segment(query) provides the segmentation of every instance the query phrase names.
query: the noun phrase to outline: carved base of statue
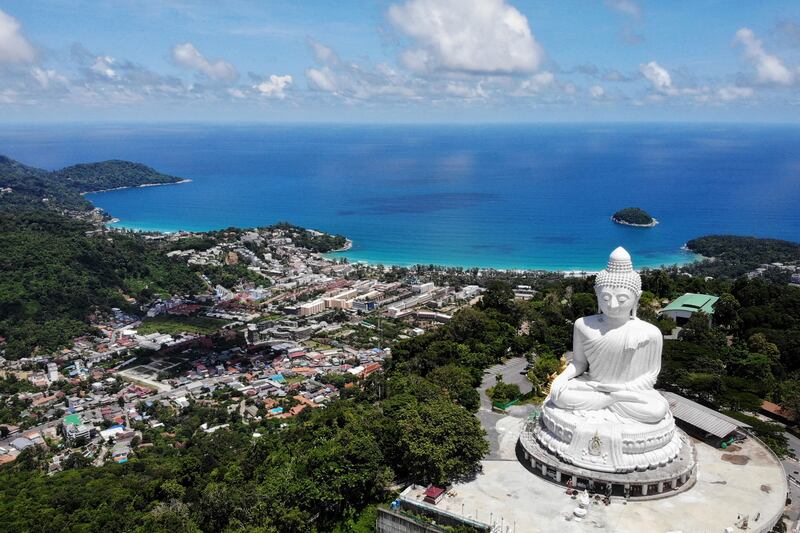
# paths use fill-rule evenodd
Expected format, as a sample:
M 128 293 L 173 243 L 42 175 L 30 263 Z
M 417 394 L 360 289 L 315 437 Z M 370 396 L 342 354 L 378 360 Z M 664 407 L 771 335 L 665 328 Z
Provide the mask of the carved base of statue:
M 532 432 L 536 440 L 545 448 L 566 462 L 587 469 L 604 472 L 623 472 L 641 471 L 665 465 L 677 457 L 683 442 L 676 430 L 673 416 L 668 412 L 664 418 L 655 424 L 645 423 L 623 417 L 609 409 L 585 411 L 561 409 L 550 402 L 542 406 L 539 423 Z

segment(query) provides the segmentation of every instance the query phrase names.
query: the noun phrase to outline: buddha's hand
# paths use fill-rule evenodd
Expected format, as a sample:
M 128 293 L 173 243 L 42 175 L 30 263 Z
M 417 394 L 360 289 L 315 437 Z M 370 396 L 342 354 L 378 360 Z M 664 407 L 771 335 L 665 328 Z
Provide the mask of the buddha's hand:
M 557 400 L 567 387 L 567 380 L 562 376 L 557 376 L 553 381 L 550 386 L 550 390 L 549 395 L 554 401 Z
M 648 401 L 640 396 L 635 392 L 631 391 L 619 390 L 621 391 L 611 392 L 609 395 L 617 401 L 629 402 L 634 403 L 648 403 Z
M 597 383 L 594 387 L 596 391 L 610 393 L 616 392 L 625 391 L 626 387 L 623 385 L 619 384 L 601 383 Z

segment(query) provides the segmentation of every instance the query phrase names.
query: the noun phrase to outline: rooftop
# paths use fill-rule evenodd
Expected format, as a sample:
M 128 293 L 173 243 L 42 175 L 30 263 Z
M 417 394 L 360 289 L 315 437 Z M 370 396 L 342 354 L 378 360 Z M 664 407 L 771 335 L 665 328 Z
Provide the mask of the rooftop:
M 675 417 L 716 436 L 722 438 L 728 435 L 739 428 L 750 428 L 751 426 L 698 403 L 671 392 L 665 391 L 660 391 L 669 403 L 671 411 Z
M 707 314 L 712 314 L 714 306 L 719 298 L 715 296 L 702 294 L 686 293 L 670 303 L 661 311 L 685 311 L 691 313 L 701 311 Z
M 81 424 L 82 422 L 80 415 L 76 414 L 72 414 L 64 417 L 63 421 L 65 425 L 72 425 L 77 426 Z

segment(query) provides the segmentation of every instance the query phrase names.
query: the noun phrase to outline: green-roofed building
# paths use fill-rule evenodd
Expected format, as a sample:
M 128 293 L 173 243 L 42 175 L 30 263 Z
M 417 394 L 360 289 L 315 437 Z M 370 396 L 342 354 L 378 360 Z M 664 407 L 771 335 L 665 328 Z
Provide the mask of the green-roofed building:
M 82 420 L 79 414 L 72 414 L 64 417 L 63 422 L 64 426 L 72 425 L 74 426 L 78 426 L 82 424 Z
M 695 313 L 699 311 L 704 313 L 709 316 L 709 322 L 714 311 L 714 306 L 719 298 L 711 295 L 690 293 L 686 293 L 672 302 L 661 311 L 661 315 L 668 316 L 675 320 L 678 325 L 682 325 Z

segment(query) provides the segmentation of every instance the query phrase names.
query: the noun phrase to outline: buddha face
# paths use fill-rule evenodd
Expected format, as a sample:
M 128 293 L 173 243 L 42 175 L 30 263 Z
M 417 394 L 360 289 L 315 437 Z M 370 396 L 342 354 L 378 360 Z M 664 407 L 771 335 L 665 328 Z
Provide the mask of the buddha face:
M 632 316 L 632 311 L 637 304 L 638 297 L 632 290 L 618 287 L 597 287 L 596 291 L 599 309 L 605 315 L 611 318 L 626 318 Z

